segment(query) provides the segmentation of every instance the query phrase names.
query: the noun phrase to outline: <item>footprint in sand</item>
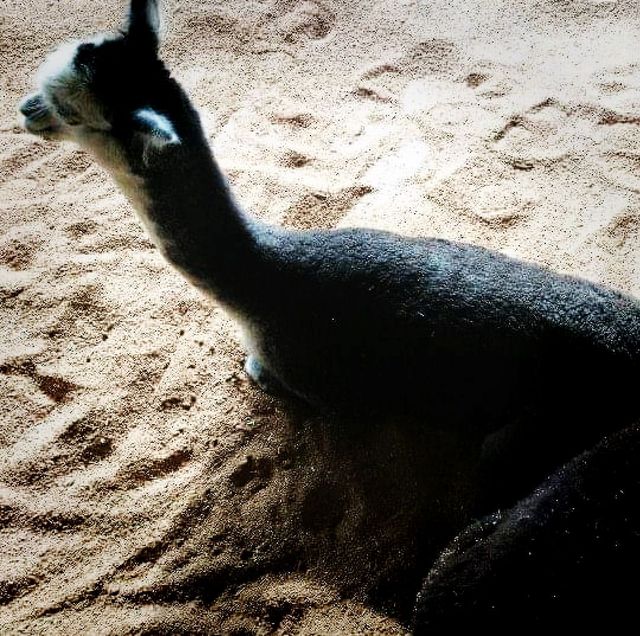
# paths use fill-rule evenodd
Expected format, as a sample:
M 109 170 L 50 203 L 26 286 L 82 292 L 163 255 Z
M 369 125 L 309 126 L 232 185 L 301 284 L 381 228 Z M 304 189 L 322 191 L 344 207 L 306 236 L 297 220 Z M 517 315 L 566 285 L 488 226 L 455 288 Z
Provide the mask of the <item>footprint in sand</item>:
M 67 450 L 69 454 L 75 457 L 77 465 L 83 466 L 100 461 L 111 455 L 114 449 L 114 441 L 104 432 L 110 428 L 106 422 L 100 414 L 95 413 L 75 421 L 57 437 L 56 443 Z
M 96 411 L 80 417 L 63 418 L 63 423 L 58 433 L 49 440 L 45 440 L 37 454 L 33 452 L 12 470 L 11 481 L 21 486 L 50 484 L 60 477 L 82 470 L 107 458 L 114 452 L 115 444 L 113 436 L 118 431 L 112 431 L 106 414 Z
M 284 153 L 281 159 L 281 164 L 286 167 L 291 168 L 300 168 L 310 163 L 312 159 L 305 155 L 296 151 L 291 150 Z
M 488 80 L 490 78 L 486 75 L 481 73 L 473 72 L 464 77 L 464 82 L 468 87 L 473 88 L 477 88 Z
M 191 451 L 187 449 L 177 449 L 162 457 L 158 458 L 144 458 L 129 464 L 119 471 L 111 483 L 107 487 L 126 490 L 136 488 L 149 482 L 154 480 L 161 479 L 168 476 L 184 467 L 192 457 Z
M 430 191 L 429 199 L 446 209 L 454 216 L 461 214 L 474 221 L 495 230 L 506 229 L 531 217 L 539 201 L 539 194 L 531 180 L 527 171 L 515 170 L 496 155 L 490 158 L 485 157 L 472 159 L 465 163 L 464 170 L 455 170 Z
M 495 227 L 507 228 L 527 217 L 535 205 L 534 201 L 526 198 L 514 188 L 506 189 L 503 182 L 495 185 L 485 185 L 474 192 L 473 213 L 480 220 Z
M 370 66 L 363 71 L 360 82 L 353 92 L 356 97 L 382 103 L 394 103 L 404 98 L 405 87 L 412 82 L 423 81 L 419 78 L 434 80 L 446 78 L 453 79 L 460 70 L 459 54 L 457 48 L 452 42 L 442 39 L 430 39 L 419 43 L 411 49 L 404 55 Z
M 572 154 L 579 153 L 581 149 L 589 141 L 583 134 L 581 122 L 577 121 L 570 108 L 553 99 L 547 99 L 522 113 L 516 114 L 509 118 L 499 130 L 494 133 L 493 140 L 496 149 L 506 163 L 519 170 L 530 170 L 537 166 L 546 165 L 562 160 Z
M 10 361 L 0 365 L 0 374 L 5 375 L 17 375 L 31 378 L 41 391 L 55 403 L 60 403 L 65 402 L 70 399 L 71 395 L 78 387 L 74 383 L 70 382 L 59 376 L 44 374 L 38 371 L 34 362 L 30 359 Z
M 309 113 L 298 112 L 294 113 L 279 113 L 272 116 L 271 120 L 273 123 L 290 127 L 294 129 L 304 129 L 310 127 L 315 122 L 315 118 Z
M 604 153 L 596 159 L 600 175 L 604 180 L 621 188 L 635 193 L 640 194 L 640 149 L 635 152 L 631 150 L 623 151 L 612 151 Z
M 0 580 L 0 606 L 6 605 L 15 599 L 26 594 L 33 589 L 39 584 L 39 577 L 32 575 L 24 575 L 19 577 L 8 580 Z
M 373 188 L 367 185 L 362 185 L 344 189 L 334 193 L 312 192 L 305 195 L 287 209 L 282 220 L 284 225 L 298 229 L 325 228 L 333 228 L 361 198 L 372 192 Z
M 0 508 L 0 527 L 5 527 L 10 526 L 20 528 L 26 528 L 36 532 L 40 531 L 56 533 L 66 531 L 80 526 L 86 522 L 86 518 L 82 515 L 51 510 L 47 511 L 40 511 L 30 510 L 28 507 L 19 505 L 2 505 Z
M 100 227 L 98 223 L 91 219 L 85 219 L 87 220 L 80 221 L 67 225 L 64 229 L 67 234 L 72 238 L 77 239 L 90 234 L 94 234 Z
M 460 68 L 460 56 L 454 43 L 445 39 L 433 38 L 422 42 L 414 47 L 404 56 L 397 61 L 396 65 L 416 75 L 435 77 L 446 76 L 453 77 Z
M 614 219 L 605 228 L 605 233 L 617 250 L 622 248 L 629 243 L 640 244 L 640 211 L 632 211 L 628 210 Z
M 42 161 L 50 153 L 50 148 L 45 144 L 39 141 L 32 141 L 30 140 L 26 143 L 21 140 L 20 144 L 16 143 L 9 146 L 11 150 L 5 151 L 0 153 L 0 183 L 20 177 L 26 171 L 35 163 Z
M 54 314 L 56 317 L 42 324 L 43 334 L 72 334 L 79 340 L 96 344 L 107 339 L 113 324 L 113 309 L 104 302 L 102 286 L 94 283 L 78 287 L 61 305 L 62 312 Z M 65 270 L 60 275 L 69 274 Z
M 61 180 L 79 175 L 86 171 L 95 169 L 95 164 L 90 155 L 82 151 L 76 150 L 65 152 L 55 163 L 54 169 L 50 174 L 50 178 L 53 176 L 56 180 Z
M 333 28 L 335 21 L 335 14 L 323 3 L 313 0 L 285 0 L 275 4 L 282 13 L 277 19 L 278 29 L 284 41 L 290 44 L 297 44 L 312 40 L 320 40 L 326 38 Z
M 600 91 L 606 95 L 614 95 L 623 92 L 628 89 L 627 85 L 622 82 L 612 79 L 603 81 L 598 84 Z
M 26 270 L 32 263 L 38 250 L 43 243 L 42 239 L 26 234 L 17 238 L 11 238 L 5 237 L 4 241 L 0 244 L 0 263 L 14 270 Z
M 270 457 L 256 457 L 249 455 L 239 462 L 230 475 L 229 478 L 234 487 L 241 488 L 251 483 L 254 491 L 264 486 L 273 473 L 273 463 Z

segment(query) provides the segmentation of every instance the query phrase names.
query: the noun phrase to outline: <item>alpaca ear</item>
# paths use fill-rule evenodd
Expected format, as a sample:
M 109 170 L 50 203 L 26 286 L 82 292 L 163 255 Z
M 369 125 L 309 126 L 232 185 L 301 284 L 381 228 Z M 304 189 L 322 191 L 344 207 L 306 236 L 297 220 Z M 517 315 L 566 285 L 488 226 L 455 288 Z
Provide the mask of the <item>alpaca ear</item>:
M 146 48 L 152 48 L 155 52 L 158 48 L 160 25 L 160 17 L 157 0 L 131 0 L 126 27 L 125 30 L 129 39 L 133 42 Z
M 176 145 L 180 143 L 180 139 L 176 132 L 172 123 L 167 117 L 155 111 L 154 109 L 145 107 L 134 111 L 132 119 L 134 130 L 141 135 L 144 139 L 146 146 L 158 149 L 162 149 L 169 145 Z

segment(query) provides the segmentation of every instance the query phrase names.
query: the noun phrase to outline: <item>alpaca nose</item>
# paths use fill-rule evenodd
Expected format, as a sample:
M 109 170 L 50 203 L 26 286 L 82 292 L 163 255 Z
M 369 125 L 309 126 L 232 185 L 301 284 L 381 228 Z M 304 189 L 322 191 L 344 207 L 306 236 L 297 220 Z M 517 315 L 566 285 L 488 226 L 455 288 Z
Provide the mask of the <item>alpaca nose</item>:
M 19 105 L 19 112 L 27 118 L 36 118 L 47 110 L 42 97 L 40 94 L 35 94 L 28 97 Z
M 43 98 L 41 94 L 33 94 L 24 99 L 19 106 L 19 111 L 24 117 L 23 125 L 26 130 L 35 134 L 43 134 L 54 131 L 58 128 L 58 123 Z

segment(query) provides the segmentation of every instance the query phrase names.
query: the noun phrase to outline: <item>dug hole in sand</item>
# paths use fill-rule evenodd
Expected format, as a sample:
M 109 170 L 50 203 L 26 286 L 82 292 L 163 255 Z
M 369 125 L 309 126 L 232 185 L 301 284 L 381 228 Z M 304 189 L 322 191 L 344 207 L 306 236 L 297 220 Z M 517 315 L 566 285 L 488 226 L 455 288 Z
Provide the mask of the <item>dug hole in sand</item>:
M 0 528 L 0 627 L 4 633 L 220 632 L 229 633 L 403 633 L 420 580 L 440 547 L 469 520 L 475 482 L 447 438 L 411 428 L 354 426 L 326 421 L 301 405 L 266 396 L 246 380 L 235 327 L 215 304 L 201 296 L 161 259 L 110 178 L 86 155 L 73 147 L 38 140 L 18 128 L 16 108 L 44 54 L 64 40 L 118 27 L 123 2 L 70 0 L 63 3 L 5 1 L 0 7 L 0 313 Z M 613 1 L 447 2 L 296 1 L 164 2 L 167 30 L 161 54 L 201 111 L 215 154 L 243 205 L 260 218 L 298 228 L 364 226 L 476 243 L 640 296 L 640 65 L 636 54 L 640 25 L 637 4 Z

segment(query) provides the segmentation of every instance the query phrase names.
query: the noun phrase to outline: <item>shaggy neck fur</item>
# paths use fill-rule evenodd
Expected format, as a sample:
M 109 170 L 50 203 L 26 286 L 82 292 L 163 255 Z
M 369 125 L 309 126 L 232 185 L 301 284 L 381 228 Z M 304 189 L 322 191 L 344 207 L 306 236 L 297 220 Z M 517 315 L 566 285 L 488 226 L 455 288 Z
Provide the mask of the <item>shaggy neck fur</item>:
M 253 246 L 252 225 L 234 201 L 224 178 L 204 141 L 196 144 L 191 141 L 164 150 L 149 157 L 139 176 L 147 199 L 145 209 L 139 212 L 146 223 L 152 227 L 158 245 L 165 256 L 197 285 L 220 296 L 246 263 Z
M 236 298 L 226 298 L 227 289 L 241 289 L 243 282 L 249 283 L 253 270 L 251 266 L 255 249 L 254 233 L 257 229 L 257 223 L 246 216 L 234 200 L 224 177 L 212 155 L 195 111 L 190 107 L 177 122 L 176 130 L 181 142 L 156 148 L 140 137 L 122 138 L 115 152 L 87 139 L 83 145 L 95 154 L 110 172 L 130 200 L 154 241 L 165 257 L 197 286 L 221 300 L 233 305 Z

